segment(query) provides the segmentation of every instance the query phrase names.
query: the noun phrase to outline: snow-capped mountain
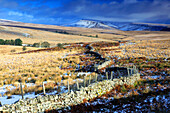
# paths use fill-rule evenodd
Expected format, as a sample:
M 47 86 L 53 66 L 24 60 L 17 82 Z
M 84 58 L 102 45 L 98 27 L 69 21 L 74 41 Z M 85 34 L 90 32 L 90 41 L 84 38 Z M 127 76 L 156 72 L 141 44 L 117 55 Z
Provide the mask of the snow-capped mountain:
M 167 26 L 160 25 L 158 24 L 159 25 L 147 24 L 139 23 L 123 22 L 110 22 L 106 21 L 90 20 L 81 20 L 77 22 L 67 26 L 76 27 L 92 28 L 112 29 L 117 29 L 125 31 L 170 31 L 170 28 Z
M 87 20 L 81 20 L 77 22 L 70 25 L 67 25 L 73 27 L 78 27 L 91 28 L 97 28 L 108 29 L 112 29 L 114 28 L 110 26 L 97 21 Z

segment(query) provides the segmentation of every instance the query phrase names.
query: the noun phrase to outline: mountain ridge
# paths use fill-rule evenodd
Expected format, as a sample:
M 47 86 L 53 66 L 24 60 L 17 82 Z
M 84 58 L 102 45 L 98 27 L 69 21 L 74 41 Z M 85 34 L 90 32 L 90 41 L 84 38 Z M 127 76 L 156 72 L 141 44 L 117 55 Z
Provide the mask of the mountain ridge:
M 162 24 L 146 23 L 142 23 L 126 22 L 118 22 L 104 21 L 98 20 L 86 19 L 82 19 L 77 22 L 71 24 L 65 25 L 57 25 L 58 26 L 65 27 L 73 27 L 77 28 L 75 27 L 86 28 L 92 28 L 113 30 L 130 31 L 170 31 L 170 25 L 168 24 Z M 40 25 L 47 26 L 44 24 L 40 24 L 26 23 L 15 21 L 3 19 L 0 19 L 0 24 L 2 25 L 6 25 L 10 24 L 15 25 Z M 54 26 L 57 26 L 56 25 L 51 25 Z M 50 26 L 52 26 L 50 25 L 48 25 Z
M 109 29 L 116 29 L 124 31 L 170 31 L 170 25 L 164 24 L 159 24 L 145 23 L 141 23 L 125 22 L 113 22 L 107 21 L 93 20 L 84 19 L 80 20 L 77 22 L 66 26 L 73 27 L 77 27 L 90 28 L 94 28 Z

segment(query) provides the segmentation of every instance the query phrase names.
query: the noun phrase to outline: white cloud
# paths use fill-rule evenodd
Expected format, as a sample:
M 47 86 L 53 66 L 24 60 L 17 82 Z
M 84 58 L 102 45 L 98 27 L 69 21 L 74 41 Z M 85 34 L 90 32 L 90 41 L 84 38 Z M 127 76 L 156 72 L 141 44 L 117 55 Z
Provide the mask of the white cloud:
M 84 8 L 84 6 L 78 6 L 77 8 L 76 6 L 75 12 L 79 12 L 83 10 Z
M 132 17 L 130 18 L 135 18 L 140 20 L 141 19 L 145 19 L 153 17 L 157 15 L 157 14 L 150 12 L 146 12 L 144 13 L 134 13 L 128 16 Z
M 96 20 L 110 21 L 115 22 L 132 22 L 137 20 L 135 19 L 130 19 L 122 18 L 110 17 L 111 18 L 107 17 L 96 16 L 94 17 L 86 17 L 88 18 Z
M 131 3 L 135 3 L 139 1 L 135 0 L 124 0 L 124 3 L 129 3 L 130 4 Z
M 34 16 L 30 15 L 27 14 L 14 11 L 9 11 L 8 14 L 10 16 L 17 16 L 21 17 L 34 18 L 32 17 Z
M 114 5 L 118 3 L 114 1 L 113 1 L 109 3 L 111 4 L 109 5 Z
M 23 16 L 23 14 L 18 12 L 10 11 L 9 10 L 8 15 L 12 16 L 11 15 L 19 16 Z

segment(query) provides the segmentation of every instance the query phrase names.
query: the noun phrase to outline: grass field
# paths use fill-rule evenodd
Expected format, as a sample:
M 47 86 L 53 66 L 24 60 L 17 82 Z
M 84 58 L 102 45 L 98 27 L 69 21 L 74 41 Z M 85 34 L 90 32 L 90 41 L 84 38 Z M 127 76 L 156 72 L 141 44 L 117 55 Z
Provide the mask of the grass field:
M 9 54 L 7 55 L 15 53 L 23 52 L 23 47 L 22 46 L 18 46 L 4 45 L 0 45 L 0 55 L 4 55 Z M 30 47 L 26 47 L 26 50 L 24 51 L 36 50 L 40 48 Z
M 2 97 L 14 95 L 19 95 L 21 92 L 19 85 L 19 81 L 21 81 L 24 87 L 24 93 L 26 94 L 32 92 L 38 93 L 42 93 L 42 82 L 47 81 L 46 90 L 59 90 L 55 88 L 62 84 L 66 87 L 68 85 L 67 81 L 69 81 L 69 84 L 75 84 L 76 80 L 84 81 L 82 76 L 77 76 L 78 72 L 83 72 L 87 73 L 90 69 L 95 63 L 101 63 L 100 59 L 97 59 L 92 55 L 83 54 L 87 51 L 86 44 L 93 46 L 94 50 L 99 53 L 105 58 L 112 61 L 108 66 L 103 68 L 99 70 L 102 74 L 107 67 L 112 65 L 115 66 L 130 67 L 134 65 L 138 68 L 141 75 L 140 84 L 135 83 L 134 85 L 130 86 L 118 86 L 114 89 L 106 94 L 98 98 L 94 98 L 92 102 L 103 97 L 107 100 L 110 96 L 123 101 L 119 98 L 127 95 L 125 94 L 130 94 L 130 99 L 134 99 L 133 95 L 137 95 L 141 94 L 145 96 L 146 95 L 150 95 L 150 91 L 163 90 L 164 87 L 169 88 L 169 74 L 170 67 L 169 63 L 170 53 L 170 38 L 169 40 L 170 32 L 134 31 L 126 31 L 93 29 L 81 28 L 63 27 L 47 25 L 24 24 L 18 23 L 14 24 L 10 24 L 0 25 L 0 39 L 14 39 L 19 38 L 23 40 L 23 43 L 32 44 L 36 42 L 40 42 L 47 41 L 53 46 L 55 46 L 59 43 L 68 43 L 62 48 L 51 50 L 44 50 L 42 51 L 19 54 L 14 54 L 17 53 L 23 52 L 22 46 L 18 46 L 0 45 L 0 90 L 5 89 L 4 93 L 0 93 L 0 97 Z M 36 50 L 41 48 L 27 47 L 26 51 Z M 61 31 L 65 31 L 69 34 L 55 33 L 56 30 Z M 87 76 L 93 77 L 98 73 L 92 72 Z M 27 33 L 32 36 L 29 38 L 24 36 L 23 33 Z M 148 88 L 148 84 L 153 86 Z M 141 90 L 142 88 L 147 89 L 148 90 Z M 83 42 L 79 44 L 75 42 Z M 140 100 L 140 96 L 134 98 L 138 98 Z M 33 84 L 33 87 L 28 85 Z M 153 89 L 156 87 L 158 89 Z M 153 93 L 157 95 L 154 91 Z M 98 35 L 98 37 L 94 36 Z
M 162 40 L 169 39 L 170 32 L 160 31 L 122 31 L 118 30 L 96 29 L 81 28 L 71 27 L 66 27 L 50 25 L 35 24 L 25 23 L 15 22 L 17 23 L 10 23 L 6 22 L 8 23 L 0 23 L 0 39 L 12 39 L 21 38 L 23 41 L 23 43 L 32 44 L 36 42 L 38 43 L 39 42 L 48 41 L 53 46 L 54 46 L 58 43 L 66 43 L 85 42 L 90 42 L 105 41 L 109 41 L 128 40 Z M 66 32 L 67 34 L 60 33 L 56 33 L 56 31 L 61 32 Z M 30 36 L 30 38 L 27 37 L 23 34 L 29 34 Z M 96 38 L 95 36 L 97 35 L 98 37 Z
M 8 33 L 9 32 L 4 32 L 4 30 L 0 32 L 1 36 L 0 34 L 0 39 L 15 39 L 19 38 L 24 42 L 22 43 L 30 44 L 42 42 L 46 41 L 50 43 L 53 46 L 57 45 L 59 43 L 69 43 L 82 42 L 86 42 L 103 41 L 107 41 L 107 40 L 99 38 L 95 38 L 83 36 L 74 35 L 64 34 L 56 33 L 47 31 L 31 29 L 26 28 L 10 27 L 5 27 L 7 26 L 4 27 L 5 31 L 11 31 Z M 31 37 L 30 38 L 26 37 L 23 35 L 21 35 L 25 33 L 27 33 L 31 35 Z

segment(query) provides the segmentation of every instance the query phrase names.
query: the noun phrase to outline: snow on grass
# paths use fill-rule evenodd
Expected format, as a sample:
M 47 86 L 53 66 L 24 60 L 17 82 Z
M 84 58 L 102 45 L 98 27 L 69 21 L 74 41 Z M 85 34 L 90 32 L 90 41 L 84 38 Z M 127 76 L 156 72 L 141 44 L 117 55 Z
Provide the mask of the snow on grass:
M 6 93 L 8 88 L 10 90 L 17 88 L 16 87 L 10 84 L 8 85 L 4 85 L 1 87 L 0 88 L 0 94 L 3 95 L 5 94 L 3 93 Z
M 13 98 L 7 99 L 8 96 L 6 96 L 0 97 L 0 101 L 2 105 L 8 104 L 12 104 L 19 100 L 20 99 L 22 99 L 22 96 L 20 95 L 12 95 L 11 97 Z M 34 98 L 40 95 L 37 94 L 36 96 L 35 93 L 27 93 L 29 94 L 25 94 L 24 97 L 25 98 Z
M 142 78 L 147 79 L 151 78 L 154 79 L 164 78 L 166 78 L 160 75 L 155 75 L 153 76 L 145 76 Z
M 22 96 L 20 95 L 12 95 L 10 99 L 6 99 L 8 98 L 8 96 L 4 96 L 0 97 L 0 101 L 2 105 L 8 104 L 12 104 L 19 100 L 20 99 L 22 99 Z M 60 90 L 62 90 L 60 92 L 54 91 L 50 92 L 46 92 L 47 95 L 54 95 L 58 93 L 60 94 L 63 93 L 67 93 L 68 91 L 66 87 L 64 86 L 60 86 Z M 29 98 L 34 98 L 42 94 L 35 94 L 35 92 L 32 93 L 30 93 L 24 94 L 24 99 Z M 2 88 L 1 86 L 0 93 L 4 94 L 7 90 L 5 88 L 8 86 L 13 86 L 11 85 L 4 85 Z M 27 84 L 28 86 L 35 85 L 31 83 L 29 83 L 31 84 Z

